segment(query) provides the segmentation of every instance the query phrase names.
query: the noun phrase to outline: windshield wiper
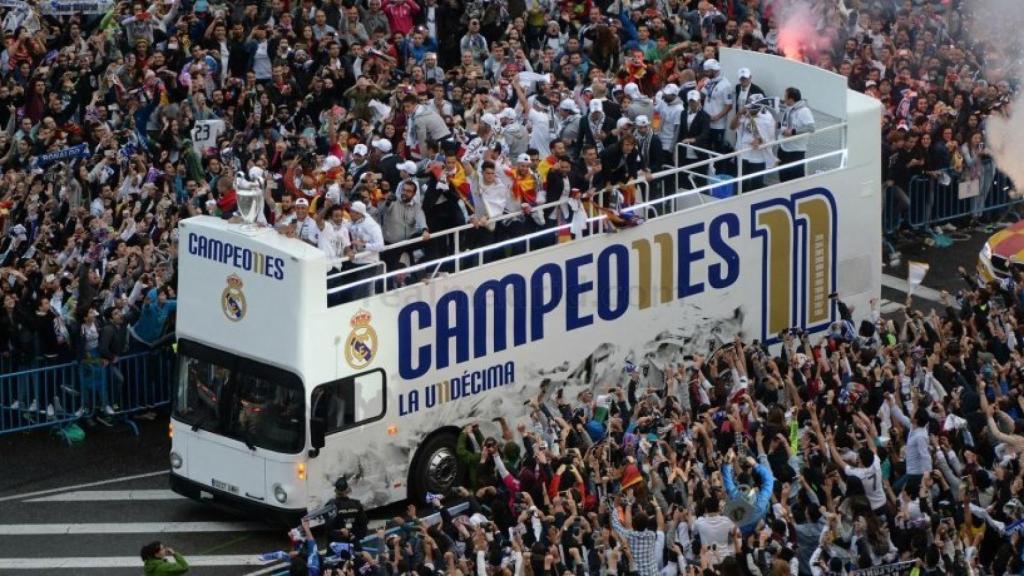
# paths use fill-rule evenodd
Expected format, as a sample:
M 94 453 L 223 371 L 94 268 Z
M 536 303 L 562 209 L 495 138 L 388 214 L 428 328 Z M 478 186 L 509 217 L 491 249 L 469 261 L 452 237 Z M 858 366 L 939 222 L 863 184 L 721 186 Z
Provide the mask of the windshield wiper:
M 256 449 L 255 445 L 251 442 L 251 434 L 247 429 L 243 429 L 242 439 L 247 448 L 251 450 L 251 451 L 255 451 Z

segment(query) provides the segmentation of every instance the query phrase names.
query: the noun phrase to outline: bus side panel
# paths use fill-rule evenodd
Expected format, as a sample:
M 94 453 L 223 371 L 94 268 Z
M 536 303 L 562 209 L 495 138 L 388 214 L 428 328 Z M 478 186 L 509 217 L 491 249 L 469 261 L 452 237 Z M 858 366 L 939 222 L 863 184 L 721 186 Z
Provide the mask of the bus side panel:
M 512 427 L 529 420 L 528 402 L 546 382 L 551 393 L 563 386 L 570 401 L 584 388 L 603 395 L 609 386 L 625 384 L 632 373 L 652 385 L 663 386 L 664 373 L 690 353 L 706 354 L 739 335 L 772 343 L 781 331 L 796 326 L 816 334 L 826 331 L 840 318 L 829 293 L 839 292 L 846 303 L 865 311 L 880 291 L 880 155 L 838 172 L 817 175 L 723 202 L 715 202 L 616 233 L 574 240 L 571 244 L 488 265 L 327 311 L 303 350 L 320 358 L 335 358 L 334 366 L 322 363 L 324 382 L 337 375 L 382 367 L 388 370 L 387 417 L 350 434 L 316 463 L 326 497 L 333 478 L 342 473 L 356 477 L 354 493 L 370 504 L 382 504 L 405 497 L 408 468 L 421 441 L 437 428 L 480 421 L 486 434 L 499 434 L 490 419 L 504 415 Z

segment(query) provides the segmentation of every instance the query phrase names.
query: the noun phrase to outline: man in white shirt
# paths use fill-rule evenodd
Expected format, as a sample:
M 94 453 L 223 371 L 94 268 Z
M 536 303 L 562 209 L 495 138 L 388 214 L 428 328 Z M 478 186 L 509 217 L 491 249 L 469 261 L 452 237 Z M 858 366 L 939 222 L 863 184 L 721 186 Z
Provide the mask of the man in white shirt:
M 733 555 L 734 549 L 731 543 L 732 534 L 736 527 L 735 523 L 729 518 L 719 513 L 720 502 L 715 498 L 711 497 L 704 499 L 704 513 L 693 522 L 693 531 L 700 535 L 701 546 L 708 546 L 719 559 Z
M 340 260 L 346 258 L 351 242 L 349 227 L 350 223 L 346 220 L 343 208 L 339 204 L 329 207 L 329 217 L 325 222 L 321 217 L 317 222 L 320 231 L 319 242 L 319 248 L 324 251 L 327 256 L 332 262 L 332 267 L 341 268 Z
M 875 453 L 874 438 L 870 438 L 866 441 L 867 447 L 863 447 L 857 452 L 860 466 L 849 465 L 840 456 L 834 445 L 832 447 L 833 459 L 846 476 L 858 478 L 861 483 L 872 510 L 882 518 L 886 517 L 886 510 L 887 499 L 883 487 L 883 481 L 880 460 Z
M 785 107 L 780 124 L 781 137 L 786 138 L 802 134 L 809 134 L 815 132 L 815 123 L 813 113 L 802 98 L 800 90 L 794 87 L 788 87 L 785 92 Z M 785 166 L 792 163 L 802 161 L 806 156 L 809 138 L 805 137 L 780 144 L 778 156 L 780 165 Z M 780 181 L 784 182 L 806 176 L 806 165 L 801 163 L 794 166 L 780 168 L 779 174 Z
M 775 165 L 775 158 L 770 146 L 763 145 L 775 140 L 775 121 L 773 115 L 760 102 L 764 99 L 762 95 L 756 94 L 749 98 L 747 103 L 733 120 L 733 126 L 737 130 L 736 145 L 741 163 L 741 174 L 745 177 L 750 174 L 761 172 Z M 748 192 L 763 188 L 765 183 L 764 174 L 742 180 L 742 191 Z
M 305 242 L 314 246 L 319 246 L 319 240 L 320 232 L 316 222 L 313 218 L 309 216 L 309 202 L 304 198 L 300 198 L 295 201 L 295 209 L 294 232 L 295 237 Z
M 367 206 L 361 201 L 354 201 L 348 210 L 353 223 L 350 226 L 351 244 L 348 250 L 353 263 L 357 268 L 362 267 L 361 271 L 349 275 L 350 282 L 357 282 L 380 274 L 384 271 L 377 265 L 380 261 L 380 253 L 385 246 L 382 230 L 379 224 L 370 217 L 367 212 Z M 357 298 L 369 295 L 375 292 L 375 281 L 356 286 L 351 291 L 352 296 Z
M 378 223 L 371 218 L 368 214 L 366 205 L 361 201 L 352 202 L 349 210 L 352 221 L 350 231 L 352 242 L 350 248 L 353 258 L 353 262 L 358 265 L 374 264 L 380 261 L 379 252 L 384 249 L 385 244 L 382 231 Z
M 532 104 L 526 100 L 523 105 L 528 122 L 527 126 L 530 133 L 529 147 L 537 150 L 542 158 L 550 155 L 550 146 L 553 121 L 550 111 L 550 104 L 547 98 L 541 94 L 533 99 Z M 521 98 L 523 98 L 523 92 L 520 87 L 519 92 Z M 519 87 L 518 81 L 515 87 Z
M 704 110 L 710 117 L 710 128 L 711 150 L 722 151 L 725 138 L 727 119 L 735 104 L 734 100 L 735 96 L 732 84 L 721 73 L 720 63 L 715 59 L 709 59 L 703 62 L 703 69 L 707 78 L 702 91 L 705 97 Z
M 679 95 L 679 87 L 675 84 L 669 83 L 656 95 L 654 111 L 660 117 L 660 125 L 658 129 L 658 135 L 664 152 L 667 158 L 673 155 L 681 116 L 685 110 L 685 106 Z

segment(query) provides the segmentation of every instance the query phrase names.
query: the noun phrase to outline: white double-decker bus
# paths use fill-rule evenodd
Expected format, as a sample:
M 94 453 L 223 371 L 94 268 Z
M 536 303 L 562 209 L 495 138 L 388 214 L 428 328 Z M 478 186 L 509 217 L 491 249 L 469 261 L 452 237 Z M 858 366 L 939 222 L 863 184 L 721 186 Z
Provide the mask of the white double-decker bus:
M 757 70 L 767 93 L 781 95 L 787 86 L 800 87 L 818 120 L 806 159 L 807 177 L 718 200 L 707 188 L 675 192 L 678 182 L 694 173 L 694 165 L 665 169 L 650 183 L 668 198 L 649 199 L 646 183 L 640 183 L 644 224 L 614 232 L 595 215 L 588 224 L 595 234 L 538 248 L 465 270 L 468 252 L 441 262 L 454 272 L 434 274 L 431 280 L 393 289 L 394 270 L 363 282 L 378 289 L 373 296 L 351 300 L 352 283 L 331 272 L 331 264 L 318 249 L 270 230 L 252 230 L 211 217 L 196 217 L 181 223 L 177 332 L 180 367 L 172 416 L 172 489 L 193 498 L 218 500 L 265 515 L 295 517 L 326 502 L 336 477 L 347 475 L 355 497 L 372 507 L 451 487 L 462 472 L 454 450 L 459 429 L 471 421 L 490 426 L 493 418 L 504 415 L 512 425 L 529 416 L 527 403 L 545 383 L 573 395 L 587 387 L 600 391 L 621 381 L 626 363 L 641 366 L 652 384 L 661 385 L 662 373 L 692 351 L 701 352 L 738 334 L 768 342 L 792 326 L 819 333 L 838 319 L 831 292 L 863 310 L 881 289 L 880 108 L 874 100 L 846 89 L 845 78 L 791 61 L 755 53 L 723 50 L 723 73 L 732 78 L 741 66 Z

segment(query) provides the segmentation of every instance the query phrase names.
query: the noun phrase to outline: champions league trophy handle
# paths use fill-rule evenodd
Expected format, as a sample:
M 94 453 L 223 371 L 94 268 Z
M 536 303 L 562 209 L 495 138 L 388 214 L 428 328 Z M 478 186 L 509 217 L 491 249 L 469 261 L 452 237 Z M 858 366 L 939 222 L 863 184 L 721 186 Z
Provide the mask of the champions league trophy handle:
M 263 211 L 264 203 L 264 190 L 265 182 L 262 168 L 254 167 L 249 170 L 248 176 L 240 171 L 235 174 L 234 187 L 236 192 L 238 212 L 244 223 L 243 227 L 252 230 L 257 228 L 256 220 Z

